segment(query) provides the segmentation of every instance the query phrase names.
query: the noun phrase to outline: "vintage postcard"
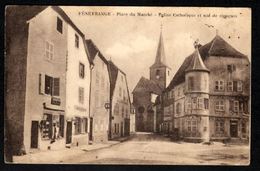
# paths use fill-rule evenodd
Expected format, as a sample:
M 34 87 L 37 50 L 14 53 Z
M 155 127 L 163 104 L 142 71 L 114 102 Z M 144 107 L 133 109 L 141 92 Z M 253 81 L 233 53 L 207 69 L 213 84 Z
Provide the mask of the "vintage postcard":
M 178 7 L 148 7 L 60 6 L 10 6 L 6 6 L 5 17 L 5 129 L 5 162 L 10 163 L 72 164 L 171 165 L 250 165 L 251 118 L 251 8 Z

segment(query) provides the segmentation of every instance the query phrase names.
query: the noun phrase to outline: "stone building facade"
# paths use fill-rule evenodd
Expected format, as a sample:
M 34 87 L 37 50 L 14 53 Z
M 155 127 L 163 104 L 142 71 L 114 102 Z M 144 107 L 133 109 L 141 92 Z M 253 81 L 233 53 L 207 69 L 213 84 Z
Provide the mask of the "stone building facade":
M 6 108 L 7 117 L 11 119 L 9 123 L 12 128 L 12 140 L 13 154 L 19 155 L 28 152 L 32 149 L 40 149 L 40 150 L 65 148 L 65 144 L 71 145 L 72 144 L 76 145 L 87 144 L 88 140 L 87 134 L 88 130 L 89 104 L 89 85 L 90 83 L 89 60 L 87 55 L 84 35 L 75 25 L 60 7 L 54 6 L 49 7 L 43 6 L 29 6 L 21 7 L 12 6 L 7 9 L 7 44 L 8 50 L 6 56 L 7 67 L 6 72 L 7 79 Z M 14 61 L 21 61 L 16 65 Z
M 198 44 L 195 45 L 195 50 L 191 55 L 186 58 L 169 85 L 165 91 L 168 97 L 174 98 L 173 128 L 177 128 L 180 137 L 191 141 L 203 141 L 207 142 L 211 140 L 226 140 L 231 138 L 248 140 L 249 136 L 250 120 L 249 102 L 250 98 L 250 64 L 247 57 L 236 50 L 217 34 L 216 37 L 210 42 L 202 46 Z M 174 97 L 171 96 L 173 91 Z
M 89 138 L 91 142 L 105 142 L 108 140 L 109 124 L 109 109 L 106 109 L 105 104 L 109 103 L 110 91 L 110 84 L 108 66 L 108 62 L 106 59 L 97 47 L 92 40 L 86 40 L 87 47 L 90 58 L 93 64 L 91 68 L 91 81 L 90 92 L 91 96 L 90 103 L 90 136 Z
M 129 136 L 130 134 L 130 114 L 131 108 L 130 103 L 131 105 L 128 87 L 127 83 L 126 74 L 121 70 L 111 61 L 109 61 L 108 67 L 109 71 L 110 85 L 110 133 L 110 139 L 113 139 L 118 137 Z

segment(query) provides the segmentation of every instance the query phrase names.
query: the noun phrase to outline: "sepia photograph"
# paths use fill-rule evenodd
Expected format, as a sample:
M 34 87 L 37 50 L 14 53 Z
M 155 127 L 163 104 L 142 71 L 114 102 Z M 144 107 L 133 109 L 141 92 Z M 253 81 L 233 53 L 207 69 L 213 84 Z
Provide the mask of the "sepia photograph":
M 252 36 L 251 19 L 251 9 L 239 7 L 198 7 L 92 6 L 54 6 L 32 5 L 8 5 L 5 9 L 5 27 L 4 110 L 4 161 L 9 164 L 40 164 L 151 165 L 217 165 L 246 166 L 250 165 L 251 133 L 251 42 Z

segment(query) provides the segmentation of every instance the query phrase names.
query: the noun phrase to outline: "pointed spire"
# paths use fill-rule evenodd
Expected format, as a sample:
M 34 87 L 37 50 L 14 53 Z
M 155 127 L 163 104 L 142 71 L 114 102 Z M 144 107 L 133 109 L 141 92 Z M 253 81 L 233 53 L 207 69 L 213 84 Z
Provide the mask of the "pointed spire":
M 207 68 L 202 60 L 201 55 L 200 57 L 199 46 L 199 41 L 198 39 L 194 42 L 195 52 L 193 54 L 192 61 L 191 61 L 189 66 L 187 67 L 186 72 L 189 71 L 198 70 L 205 71 L 209 72 L 209 69 Z
M 161 23 L 161 28 L 159 41 L 158 45 L 157 50 L 155 61 L 153 65 L 153 66 L 157 65 L 156 66 L 160 65 L 164 65 L 166 64 L 165 53 L 163 40 L 162 31 L 162 25 Z

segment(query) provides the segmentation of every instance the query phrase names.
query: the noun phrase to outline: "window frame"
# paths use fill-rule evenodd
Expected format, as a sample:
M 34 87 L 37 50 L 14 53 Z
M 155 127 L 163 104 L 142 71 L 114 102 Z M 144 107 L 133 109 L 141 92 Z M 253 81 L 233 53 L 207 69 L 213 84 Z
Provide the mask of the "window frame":
M 216 80 L 215 83 L 215 90 L 218 91 L 224 91 L 225 90 L 224 81 L 225 80 Z
M 215 106 L 215 110 L 218 111 L 224 111 L 225 109 L 224 100 L 216 100 Z M 224 104 L 221 104 L 222 103 Z
M 83 79 L 85 78 L 85 65 L 81 62 L 79 62 L 79 77 Z
M 47 40 L 45 40 L 45 59 L 49 61 L 53 61 L 54 57 L 54 44 L 51 42 Z M 52 51 L 51 48 L 50 47 L 52 47 Z
M 233 81 L 228 81 L 227 86 L 227 90 L 231 92 L 233 91 Z M 230 85 L 230 83 L 231 83 L 231 84 Z
M 84 87 L 79 87 L 78 90 L 78 101 L 80 104 L 84 104 Z
M 59 17 L 57 16 L 56 26 L 56 30 L 61 34 L 63 34 L 63 20 Z
M 243 83 L 240 79 L 238 82 L 237 80 L 237 90 L 238 92 L 242 92 L 243 90 Z
M 233 103 L 233 111 L 235 112 L 239 112 L 239 101 L 238 100 L 234 100 Z
M 197 99 L 197 108 L 199 109 L 203 109 L 204 105 L 203 104 L 203 98 L 199 97 Z
M 79 37 L 75 32 L 75 47 L 78 48 L 79 48 Z

